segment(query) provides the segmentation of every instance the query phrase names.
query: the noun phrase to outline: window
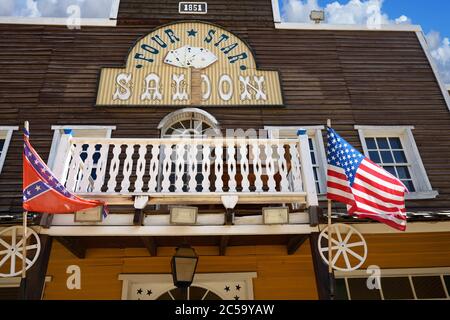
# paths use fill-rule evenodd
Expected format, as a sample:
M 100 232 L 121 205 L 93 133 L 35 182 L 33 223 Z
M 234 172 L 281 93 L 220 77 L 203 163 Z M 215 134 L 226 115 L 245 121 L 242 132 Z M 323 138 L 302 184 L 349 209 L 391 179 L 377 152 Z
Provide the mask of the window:
M 436 197 L 438 193 L 433 191 L 424 167 L 412 133 L 413 127 L 407 126 L 354 126 L 358 130 L 365 155 L 403 182 L 410 192 L 406 197 L 412 199 L 423 198 L 423 199 Z
M 2 171 L 3 167 L 6 157 L 10 142 L 12 137 L 13 131 L 18 130 L 18 127 L 6 126 L 0 126 L 0 174 Z
M 381 270 L 380 289 L 368 289 L 367 282 L 368 276 L 365 271 L 356 271 L 348 273 L 336 272 L 336 298 L 339 300 L 450 300 L 449 290 L 450 268 L 436 268 L 434 269 L 409 269 L 387 270 Z
M 299 129 L 306 129 L 308 134 L 311 153 L 311 159 L 313 167 L 317 193 L 322 194 L 326 194 L 326 171 L 327 166 L 322 134 L 323 126 L 309 126 L 287 127 L 265 126 L 266 131 L 267 129 L 269 138 L 294 139 L 298 138 L 297 133 Z
M 86 126 L 74 125 L 72 126 L 68 125 L 66 126 L 52 126 L 54 133 L 51 150 L 49 156 L 48 160 L 48 164 L 49 168 L 53 169 L 55 159 L 58 145 L 59 145 L 61 137 L 64 133 L 64 129 L 72 129 L 72 135 L 75 137 L 81 137 L 104 138 L 110 138 L 113 130 L 117 128 L 114 126 Z M 96 151 L 94 155 L 94 162 L 99 159 L 100 146 L 96 146 Z M 85 161 L 87 154 L 85 152 L 80 155 Z M 83 146 L 83 150 L 87 152 L 87 146 Z M 95 170 L 93 170 L 93 174 L 95 175 Z

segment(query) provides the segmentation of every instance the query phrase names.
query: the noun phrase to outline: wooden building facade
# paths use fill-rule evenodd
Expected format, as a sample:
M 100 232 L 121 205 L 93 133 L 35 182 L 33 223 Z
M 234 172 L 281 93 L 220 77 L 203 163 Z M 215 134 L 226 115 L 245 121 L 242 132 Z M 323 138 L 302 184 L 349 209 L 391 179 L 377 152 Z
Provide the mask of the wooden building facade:
M 207 15 L 178 14 L 178 1 L 122 0 L 113 26 L 81 26 L 80 30 L 49 24 L 0 24 L 0 147 L 0 231 L 19 223 L 22 210 L 22 136 L 19 130 L 24 121 L 30 121 L 31 143 L 67 189 L 84 197 L 106 200 L 112 212 L 99 222 L 94 213 L 50 216 L 29 213 L 30 224 L 40 239 L 40 251 L 28 273 L 28 299 L 186 299 L 172 285 L 170 261 L 176 247 L 187 241 L 200 256 L 196 277 L 188 298 L 194 299 L 330 299 L 327 269 L 318 248 L 319 233 L 325 227 L 326 161 L 326 121 L 331 118 L 333 127 L 351 144 L 402 180 L 411 190 L 407 196 L 408 228 L 405 233 L 396 232 L 381 224 L 349 218 L 343 205 L 333 204 L 333 221 L 354 226 L 367 242 L 367 258 L 357 271 L 335 273 L 336 299 L 450 299 L 450 96 L 433 66 L 422 31 L 417 26 L 368 28 L 305 26 L 280 22 L 276 0 L 209 0 Z M 174 224 L 170 217 L 171 208 L 180 206 L 198 209 L 196 222 L 189 224 Z M 272 226 L 262 212 L 264 208 L 288 208 L 289 220 Z M 0 278 L 0 297 L 14 295 L 17 278 Z M 381 268 L 381 289 L 371 290 L 366 286 L 366 278 Z M 6 263 L 0 267 L 0 273 L 11 276 L 16 267 Z M 12 234 L 0 234 L 6 242 Z M 194 143 L 184 138 L 203 138 Z

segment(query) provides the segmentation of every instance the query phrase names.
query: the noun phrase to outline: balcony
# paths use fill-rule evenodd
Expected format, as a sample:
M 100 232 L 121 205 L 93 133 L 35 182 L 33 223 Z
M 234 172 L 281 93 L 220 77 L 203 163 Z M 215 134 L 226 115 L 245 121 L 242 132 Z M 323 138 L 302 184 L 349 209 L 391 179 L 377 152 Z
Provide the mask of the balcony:
M 111 206 L 133 204 L 137 206 L 138 198 L 142 208 L 148 205 L 207 205 L 224 205 L 229 208 L 230 196 L 236 204 L 295 204 L 306 208 L 318 205 L 308 143 L 307 135 L 294 139 L 279 139 L 275 140 L 234 138 L 190 139 L 108 139 L 63 137 L 58 152 L 54 172 L 68 190 L 83 197 L 104 200 Z

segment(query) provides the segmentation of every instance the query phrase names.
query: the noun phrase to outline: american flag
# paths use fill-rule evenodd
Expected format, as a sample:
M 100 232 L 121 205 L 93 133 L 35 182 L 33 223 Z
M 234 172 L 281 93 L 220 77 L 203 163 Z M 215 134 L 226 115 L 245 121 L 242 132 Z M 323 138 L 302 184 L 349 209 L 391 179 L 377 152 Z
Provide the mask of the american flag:
M 386 224 L 398 230 L 405 231 L 407 220 L 405 208 L 405 194 L 408 190 L 400 180 L 367 158 L 350 145 L 349 143 L 337 134 L 332 128 L 327 128 L 327 135 L 328 140 L 327 149 L 328 172 L 327 177 L 327 198 L 336 201 L 347 204 L 348 214 L 355 215 L 360 218 L 369 218 Z

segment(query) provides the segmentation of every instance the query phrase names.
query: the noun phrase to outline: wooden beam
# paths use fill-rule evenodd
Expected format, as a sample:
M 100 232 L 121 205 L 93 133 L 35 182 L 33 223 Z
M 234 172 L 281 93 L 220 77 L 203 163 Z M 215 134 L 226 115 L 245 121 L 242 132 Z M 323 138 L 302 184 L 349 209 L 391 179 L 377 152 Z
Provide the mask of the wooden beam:
M 318 206 L 310 206 L 308 210 L 310 222 L 310 226 L 315 227 L 320 224 L 320 218 L 322 215 L 322 209 Z
M 151 256 L 156 257 L 157 255 L 157 244 L 155 238 L 150 236 L 151 237 L 147 237 L 141 236 L 141 240 Z
M 27 271 L 27 275 L 26 279 L 22 279 L 21 283 L 20 292 L 20 298 L 23 300 L 41 300 L 42 298 L 45 282 L 47 270 L 52 244 L 52 237 L 47 235 L 40 235 L 41 249 L 40 254 L 37 260 L 33 266 Z
M 230 226 L 234 224 L 234 210 L 232 209 L 226 209 L 225 218 L 225 225 Z
M 332 294 L 334 290 L 334 277 L 330 277 L 328 271 L 328 265 L 323 261 L 319 251 L 317 243 L 318 243 L 319 233 L 315 232 L 310 234 L 310 242 L 311 252 L 314 268 L 316 281 L 316 285 L 318 294 L 320 300 L 333 300 L 334 298 Z
M 220 256 L 225 256 L 227 247 L 230 239 L 230 236 L 221 236 L 220 240 L 219 253 Z
M 80 259 L 84 259 L 86 255 L 86 248 L 84 244 L 81 241 L 79 237 L 56 237 L 55 239 L 59 242 L 75 256 Z
M 308 235 L 299 235 L 292 237 L 288 242 L 287 247 L 288 255 L 292 255 L 296 253 L 297 251 L 303 244 L 308 238 Z
M 40 222 L 40 226 L 46 229 L 49 229 L 51 227 L 54 215 L 46 214 L 42 214 Z
M 133 220 L 133 224 L 136 226 L 142 226 L 144 223 L 144 217 L 145 217 L 144 213 L 142 209 L 135 209 L 135 212 Z

